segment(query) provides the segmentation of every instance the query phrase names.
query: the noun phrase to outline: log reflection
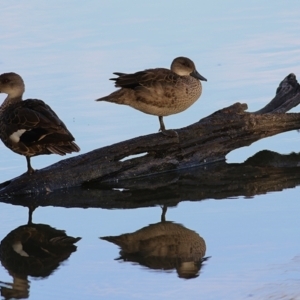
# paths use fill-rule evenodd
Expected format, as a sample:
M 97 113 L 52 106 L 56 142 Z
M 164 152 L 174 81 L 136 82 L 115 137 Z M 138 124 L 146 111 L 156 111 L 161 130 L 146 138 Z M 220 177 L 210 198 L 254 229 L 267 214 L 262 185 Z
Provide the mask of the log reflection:
M 198 201 L 206 199 L 225 199 L 243 196 L 248 197 L 300 186 L 300 153 L 294 153 L 287 155 L 283 155 L 266 150 L 258 153 L 242 164 L 229 164 L 225 162 L 221 162 L 201 167 L 190 168 L 179 171 L 164 173 L 154 176 L 141 177 L 134 180 L 126 180 L 104 184 L 100 182 L 90 182 L 80 187 L 61 190 L 44 194 L 16 196 L 11 196 L 4 195 L 0 196 L 1 202 L 25 206 L 48 206 L 93 208 L 124 209 L 155 206 L 160 205 L 175 206 L 182 201 Z
M 180 278 L 189 279 L 198 277 L 203 263 L 208 258 L 205 258 L 206 246 L 204 239 L 195 232 L 181 225 L 165 220 L 166 207 L 164 207 L 160 222 L 144 227 L 132 233 L 128 233 L 117 236 L 111 236 L 101 237 L 101 239 L 108 241 L 117 245 L 121 248 L 119 260 L 127 261 L 137 263 L 150 269 L 157 270 L 170 271 L 176 269 L 177 273 Z
M 52 274 L 60 265 L 64 261 L 78 248 L 74 244 L 81 239 L 68 236 L 63 230 L 58 230 L 46 224 L 35 224 L 31 222 L 32 217 L 30 211 L 29 216 L 28 224 L 20 226 L 12 231 L 1 241 L 0 248 L 0 256 L 1 264 L 6 268 L 8 272 L 13 278 L 13 283 L 8 283 L 0 282 L 1 295 L 6 299 L 23 299 L 29 297 L 29 280 L 26 278 L 29 276 L 41 278 L 45 278 Z

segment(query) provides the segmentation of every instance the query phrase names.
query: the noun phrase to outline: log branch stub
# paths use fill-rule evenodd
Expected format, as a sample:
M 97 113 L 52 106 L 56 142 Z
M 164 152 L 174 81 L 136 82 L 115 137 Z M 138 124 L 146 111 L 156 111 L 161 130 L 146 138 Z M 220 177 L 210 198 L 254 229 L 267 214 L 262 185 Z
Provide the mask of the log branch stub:
M 275 97 L 263 108 L 253 113 L 261 114 L 266 113 L 284 113 L 290 110 L 296 106 L 300 103 L 300 86 L 296 78 L 295 74 L 292 73 L 287 76 L 284 79 L 279 85 L 279 87 L 277 88 Z

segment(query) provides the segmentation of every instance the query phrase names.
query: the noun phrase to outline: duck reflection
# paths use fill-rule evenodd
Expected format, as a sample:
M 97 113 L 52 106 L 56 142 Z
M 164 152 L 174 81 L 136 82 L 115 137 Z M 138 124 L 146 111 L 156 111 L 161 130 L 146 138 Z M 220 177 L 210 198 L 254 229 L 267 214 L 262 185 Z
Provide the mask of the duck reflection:
M 32 223 L 32 213 L 30 210 L 28 224 L 20 226 L 12 231 L 1 241 L 0 248 L 0 259 L 2 264 L 13 278 L 13 283 L 8 283 L 0 282 L 1 295 L 6 299 L 23 299 L 29 297 L 29 282 L 27 278 L 29 276 L 44 278 L 52 274 L 62 262 L 69 258 L 70 254 L 75 252 L 77 248 L 74 244 L 82 238 L 75 238 L 67 235 L 64 230 L 58 230 L 46 224 L 36 224 Z
M 132 233 L 123 234 L 118 236 L 111 236 L 101 237 L 101 239 L 108 241 L 117 245 L 121 248 L 119 260 L 134 262 L 151 269 L 169 271 L 176 269 L 177 273 L 180 278 L 189 279 L 198 277 L 202 266 L 203 262 L 209 258 L 204 258 L 206 251 L 206 245 L 204 239 L 195 232 L 181 225 L 170 221 L 166 221 L 165 216 L 167 208 L 164 206 L 161 221 L 161 222 L 144 227 Z

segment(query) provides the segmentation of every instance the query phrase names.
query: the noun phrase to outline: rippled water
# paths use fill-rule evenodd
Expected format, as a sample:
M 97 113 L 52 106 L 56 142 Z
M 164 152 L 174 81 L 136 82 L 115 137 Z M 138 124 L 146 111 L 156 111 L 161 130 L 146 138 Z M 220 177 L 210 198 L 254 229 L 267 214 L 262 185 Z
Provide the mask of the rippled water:
M 250 112 L 259 109 L 274 96 L 278 84 L 289 73 L 300 74 L 299 1 L 263 3 L 256 1 L 245 4 L 232 0 L 223 4 L 175 1 L 171 4 L 154 2 L 149 3 L 113 1 L 109 2 L 91 1 L 76 3 L 70 1 L 42 3 L 38 1 L 2 4 L 0 23 L 1 28 L 0 73 L 13 71 L 22 75 L 26 85 L 25 98 L 41 98 L 55 110 L 74 135 L 82 153 L 134 137 L 156 132 L 159 126 L 157 118 L 143 114 L 130 108 L 106 103 L 97 103 L 93 100 L 114 90 L 113 84 L 108 80 L 114 71 L 129 72 L 154 67 L 168 67 L 174 57 L 182 55 L 192 58 L 199 72 L 209 80 L 203 83 L 203 94 L 200 100 L 185 112 L 165 118 L 166 128 L 179 128 L 195 122 L 219 109 L 237 102 L 247 102 Z M 67 235 L 81 238 L 71 250 L 56 255 L 57 259 L 43 261 L 39 272 L 25 276 L 26 268 L 13 258 L 11 263 L 2 261 L 0 269 L 0 282 L 2 297 L 13 297 L 36 299 L 154 299 L 200 299 L 300 299 L 299 195 L 299 183 L 287 174 L 280 183 L 258 191 L 258 184 L 248 187 L 252 194 L 238 194 L 228 199 L 218 190 L 208 193 L 209 182 L 201 185 L 201 181 L 186 186 L 180 181 L 164 189 L 165 194 L 146 191 L 130 195 L 125 191 L 115 190 L 113 194 L 101 194 L 100 201 L 91 201 L 91 195 L 73 191 L 72 197 L 56 194 L 51 198 L 39 199 L 32 216 L 32 223 L 49 225 L 49 230 L 65 230 Z M 294 131 L 260 141 L 246 148 L 237 149 L 228 155 L 228 162 L 242 162 L 263 148 L 283 154 L 299 151 L 300 134 Z M 0 238 L 3 244 L 9 233 L 28 222 L 28 209 L 25 198 L 11 206 L 9 198 L 0 201 Z M 15 177 L 26 171 L 26 159 L 11 152 L 0 143 L 0 183 Z M 119 246 L 99 238 L 135 232 L 141 230 L 142 241 L 137 239 L 143 250 L 136 256 L 128 254 L 124 245 L 120 260 Z M 57 155 L 32 158 L 33 167 L 39 169 L 60 160 Z M 148 254 L 157 247 L 163 252 L 172 249 L 168 257 Z M 164 237 L 156 240 L 152 235 L 167 224 Z M 165 216 L 167 223 L 161 223 L 162 204 L 169 206 Z M 184 245 L 196 252 L 192 257 L 185 254 Z M 36 226 L 35 230 L 45 232 L 45 226 Z M 192 169 L 189 174 L 196 174 L 198 170 Z M 137 233 L 127 237 L 134 240 Z M 1 93 L 0 102 L 6 97 Z M 208 258 L 201 263 L 201 256 Z M 190 233 L 194 238 L 187 240 Z

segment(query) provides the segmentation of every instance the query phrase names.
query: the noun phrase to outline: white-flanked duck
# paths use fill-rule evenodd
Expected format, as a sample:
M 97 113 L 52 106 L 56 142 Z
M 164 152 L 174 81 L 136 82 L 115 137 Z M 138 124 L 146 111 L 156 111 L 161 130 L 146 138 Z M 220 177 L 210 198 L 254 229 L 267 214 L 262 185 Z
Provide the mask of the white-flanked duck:
M 0 93 L 6 93 L 7 97 L 0 107 L 0 137 L 3 142 L 8 148 L 17 153 L 25 156 L 27 161 L 27 173 L 32 174 L 34 170 L 31 165 L 30 160 L 31 157 L 43 154 L 55 154 L 64 155 L 68 153 L 77 152 L 81 150 L 74 141 L 74 138 L 65 125 L 51 108 L 41 100 L 33 99 L 22 100 L 22 97 L 25 90 L 25 86 L 23 80 L 20 75 L 11 72 L 0 75 Z

